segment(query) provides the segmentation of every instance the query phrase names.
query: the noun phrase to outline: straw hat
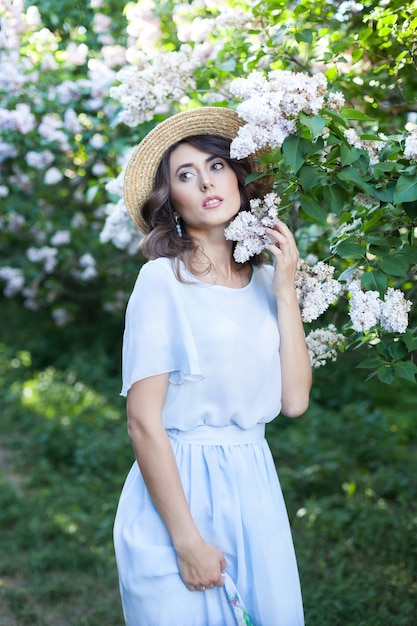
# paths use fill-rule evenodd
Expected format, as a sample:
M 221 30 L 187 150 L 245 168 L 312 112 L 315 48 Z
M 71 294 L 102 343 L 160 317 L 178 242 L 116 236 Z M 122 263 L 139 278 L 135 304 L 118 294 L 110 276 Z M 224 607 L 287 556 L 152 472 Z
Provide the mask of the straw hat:
M 125 173 L 124 186 L 124 200 L 130 215 L 136 224 L 143 233 L 147 233 L 149 229 L 142 216 L 142 209 L 145 202 L 153 190 L 156 173 L 163 155 L 170 146 L 187 137 L 197 135 L 216 135 L 232 140 L 234 139 L 239 129 L 244 123 L 233 110 L 220 107 L 203 107 L 179 113 L 165 120 L 152 129 L 135 149 L 130 159 Z

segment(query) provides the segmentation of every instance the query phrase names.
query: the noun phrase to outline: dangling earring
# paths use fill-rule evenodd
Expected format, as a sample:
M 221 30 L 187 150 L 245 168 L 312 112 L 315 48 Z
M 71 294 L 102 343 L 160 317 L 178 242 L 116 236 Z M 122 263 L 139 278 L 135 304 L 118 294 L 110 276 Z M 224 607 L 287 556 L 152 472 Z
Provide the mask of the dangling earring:
M 180 219 L 177 215 L 173 218 L 175 219 L 176 229 L 178 236 L 178 237 L 182 238 L 183 234 L 182 235 L 182 230 L 181 226 Z

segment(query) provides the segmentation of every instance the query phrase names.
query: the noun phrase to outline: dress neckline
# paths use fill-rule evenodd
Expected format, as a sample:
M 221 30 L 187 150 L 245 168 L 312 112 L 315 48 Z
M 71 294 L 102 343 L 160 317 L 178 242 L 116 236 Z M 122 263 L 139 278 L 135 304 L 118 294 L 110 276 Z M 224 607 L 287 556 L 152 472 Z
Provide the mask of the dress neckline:
M 252 270 L 250 279 L 246 285 L 239 287 L 232 287 L 210 283 L 203 281 L 191 272 L 188 269 L 182 261 L 180 263 L 181 268 L 181 272 L 185 273 L 192 278 L 193 283 L 199 284 L 197 285 L 218 290 L 225 290 L 229 292 L 241 292 L 249 288 L 254 280 L 255 268 L 254 266 L 251 266 L 251 270 Z

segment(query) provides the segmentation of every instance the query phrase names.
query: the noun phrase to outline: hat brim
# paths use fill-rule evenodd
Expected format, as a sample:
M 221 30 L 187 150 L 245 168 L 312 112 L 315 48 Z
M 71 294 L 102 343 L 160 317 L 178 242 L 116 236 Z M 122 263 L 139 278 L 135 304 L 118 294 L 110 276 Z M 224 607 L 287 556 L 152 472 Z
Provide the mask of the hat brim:
M 165 120 L 152 129 L 134 150 L 127 166 L 124 181 L 124 197 L 125 203 L 131 217 L 143 234 L 149 232 L 149 228 L 142 215 L 143 205 L 153 191 L 156 173 L 161 160 L 167 149 L 174 144 L 188 137 L 198 135 L 216 135 L 232 140 L 236 137 L 238 130 L 245 123 L 235 111 L 222 107 L 203 107 L 179 113 Z

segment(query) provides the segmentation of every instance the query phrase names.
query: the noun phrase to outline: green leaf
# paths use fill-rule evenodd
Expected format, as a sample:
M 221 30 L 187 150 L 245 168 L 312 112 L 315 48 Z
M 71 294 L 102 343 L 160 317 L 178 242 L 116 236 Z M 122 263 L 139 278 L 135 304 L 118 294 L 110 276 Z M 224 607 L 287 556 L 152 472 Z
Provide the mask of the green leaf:
M 342 144 L 340 150 L 341 158 L 341 162 L 344 167 L 353 163 L 359 159 L 361 155 L 361 151 L 356 148 L 347 146 L 346 144 Z
M 417 264 L 417 247 L 409 245 L 408 243 L 403 245 L 402 252 L 403 256 L 406 258 L 409 264 Z
M 225 60 L 218 64 L 217 63 L 217 68 L 224 71 L 229 72 L 234 72 L 236 68 L 236 62 L 235 58 L 231 57 L 231 58 Z
M 337 185 L 334 184 L 324 187 L 323 191 L 323 195 L 328 207 L 329 211 L 334 213 L 340 216 L 343 211 L 345 203 L 345 192 Z
M 417 199 L 416 201 L 410 202 L 404 202 L 403 201 L 402 206 L 406 214 L 413 220 L 417 219 Z
M 361 278 L 361 282 L 363 286 L 366 290 L 370 290 L 377 291 L 381 294 L 385 292 L 388 282 L 388 278 L 386 274 L 376 268 L 375 270 L 368 272 L 364 273 Z
M 349 124 L 347 120 L 339 113 L 333 110 L 327 109 L 326 107 L 325 111 L 327 115 L 335 122 L 340 124 L 346 128 L 348 128 Z
M 402 342 L 398 341 L 393 341 L 389 347 L 389 353 L 392 358 L 396 360 L 399 360 L 405 357 L 407 353 L 407 350 L 405 346 Z
M 412 382 L 416 382 L 417 366 L 413 362 L 409 361 L 402 361 L 394 364 L 395 373 L 401 378 Z
M 318 115 L 310 117 L 300 113 L 299 119 L 302 125 L 308 128 L 310 131 L 312 138 L 314 138 L 321 134 L 322 130 L 326 125 L 326 119 Z
M 342 282 L 347 281 L 349 281 L 354 274 L 359 264 L 358 262 L 357 262 L 345 269 L 339 276 L 338 280 Z
M 335 252 L 341 257 L 345 259 L 347 258 L 358 259 L 364 258 L 365 254 L 365 250 L 361 246 L 360 244 L 354 242 L 346 241 L 346 240 L 339 243 L 335 249 Z
M 380 381 L 386 384 L 391 384 L 395 378 L 395 371 L 393 366 L 384 364 L 379 366 L 376 372 L 376 374 Z
M 403 335 L 402 337 L 402 341 L 406 344 L 408 351 L 411 352 L 415 350 L 417 350 L 417 336 L 414 334 L 412 330 L 407 330 Z
M 384 162 L 380 162 L 373 165 L 374 176 L 378 177 L 379 178 L 384 176 L 386 172 L 390 172 L 397 169 L 400 165 L 395 162 L 391 161 L 386 161 Z
M 361 175 L 355 168 L 351 167 L 346 167 L 337 174 L 338 179 L 344 182 L 351 183 L 355 185 L 360 189 L 366 193 L 370 195 L 374 195 L 375 190 L 373 186 L 372 186 L 362 179 Z
M 306 158 L 309 153 L 311 147 L 311 143 L 309 140 L 302 138 L 297 135 L 290 135 L 285 140 L 282 146 L 282 151 L 288 163 L 294 172 L 297 173 L 304 163 Z
M 301 204 L 300 211 L 305 217 L 311 221 L 316 222 L 323 225 L 326 224 L 328 214 L 325 208 L 320 205 L 313 199 L 309 197 L 305 196 L 301 196 Z
M 398 204 L 406 202 L 413 202 L 417 200 L 417 176 L 413 176 L 401 175 L 398 179 L 394 194 L 394 202 Z
M 370 356 L 364 360 L 359 363 L 356 367 L 358 369 L 375 369 L 379 367 L 381 362 L 380 358 L 376 356 Z
M 409 265 L 407 258 L 403 255 L 398 254 L 394 256 L 395 255 L 386 256 L 377 261 L 378 265 L 386 274 L 400 277 L 404 276 L 407 272 Z
M 323 179 L 323 175 L 315 168 L 310 166 L 303 166 L 299 172 L 299 178 L 301 185 L 305 192 L 312 188 L 320 184 Z
M 94 200 L 100 188 L 98 185 L 94 185 L 90 187 L 89 187 L 86 193 L 86 198 L 88 202 L 88 203 L 92 203 Z
M 262 178 L 266 175 L 265 172 L 250 172 L 245 179 L 245 184 L 248 184 L 254 181 L 258 180 Z
M 313 39 L 313 35 L 311 30 L 307 29 L 303 29 L 301 32 L 297 32 L 295 36 L 295 38 L 297 42 L 312 43 Z
M 356 109 L 347 108 L 343 108 L 340 112 L 343 117 L 347 119 L 352 120 L 370 121 L 370 119 L 367 115 L 360 111 Z

